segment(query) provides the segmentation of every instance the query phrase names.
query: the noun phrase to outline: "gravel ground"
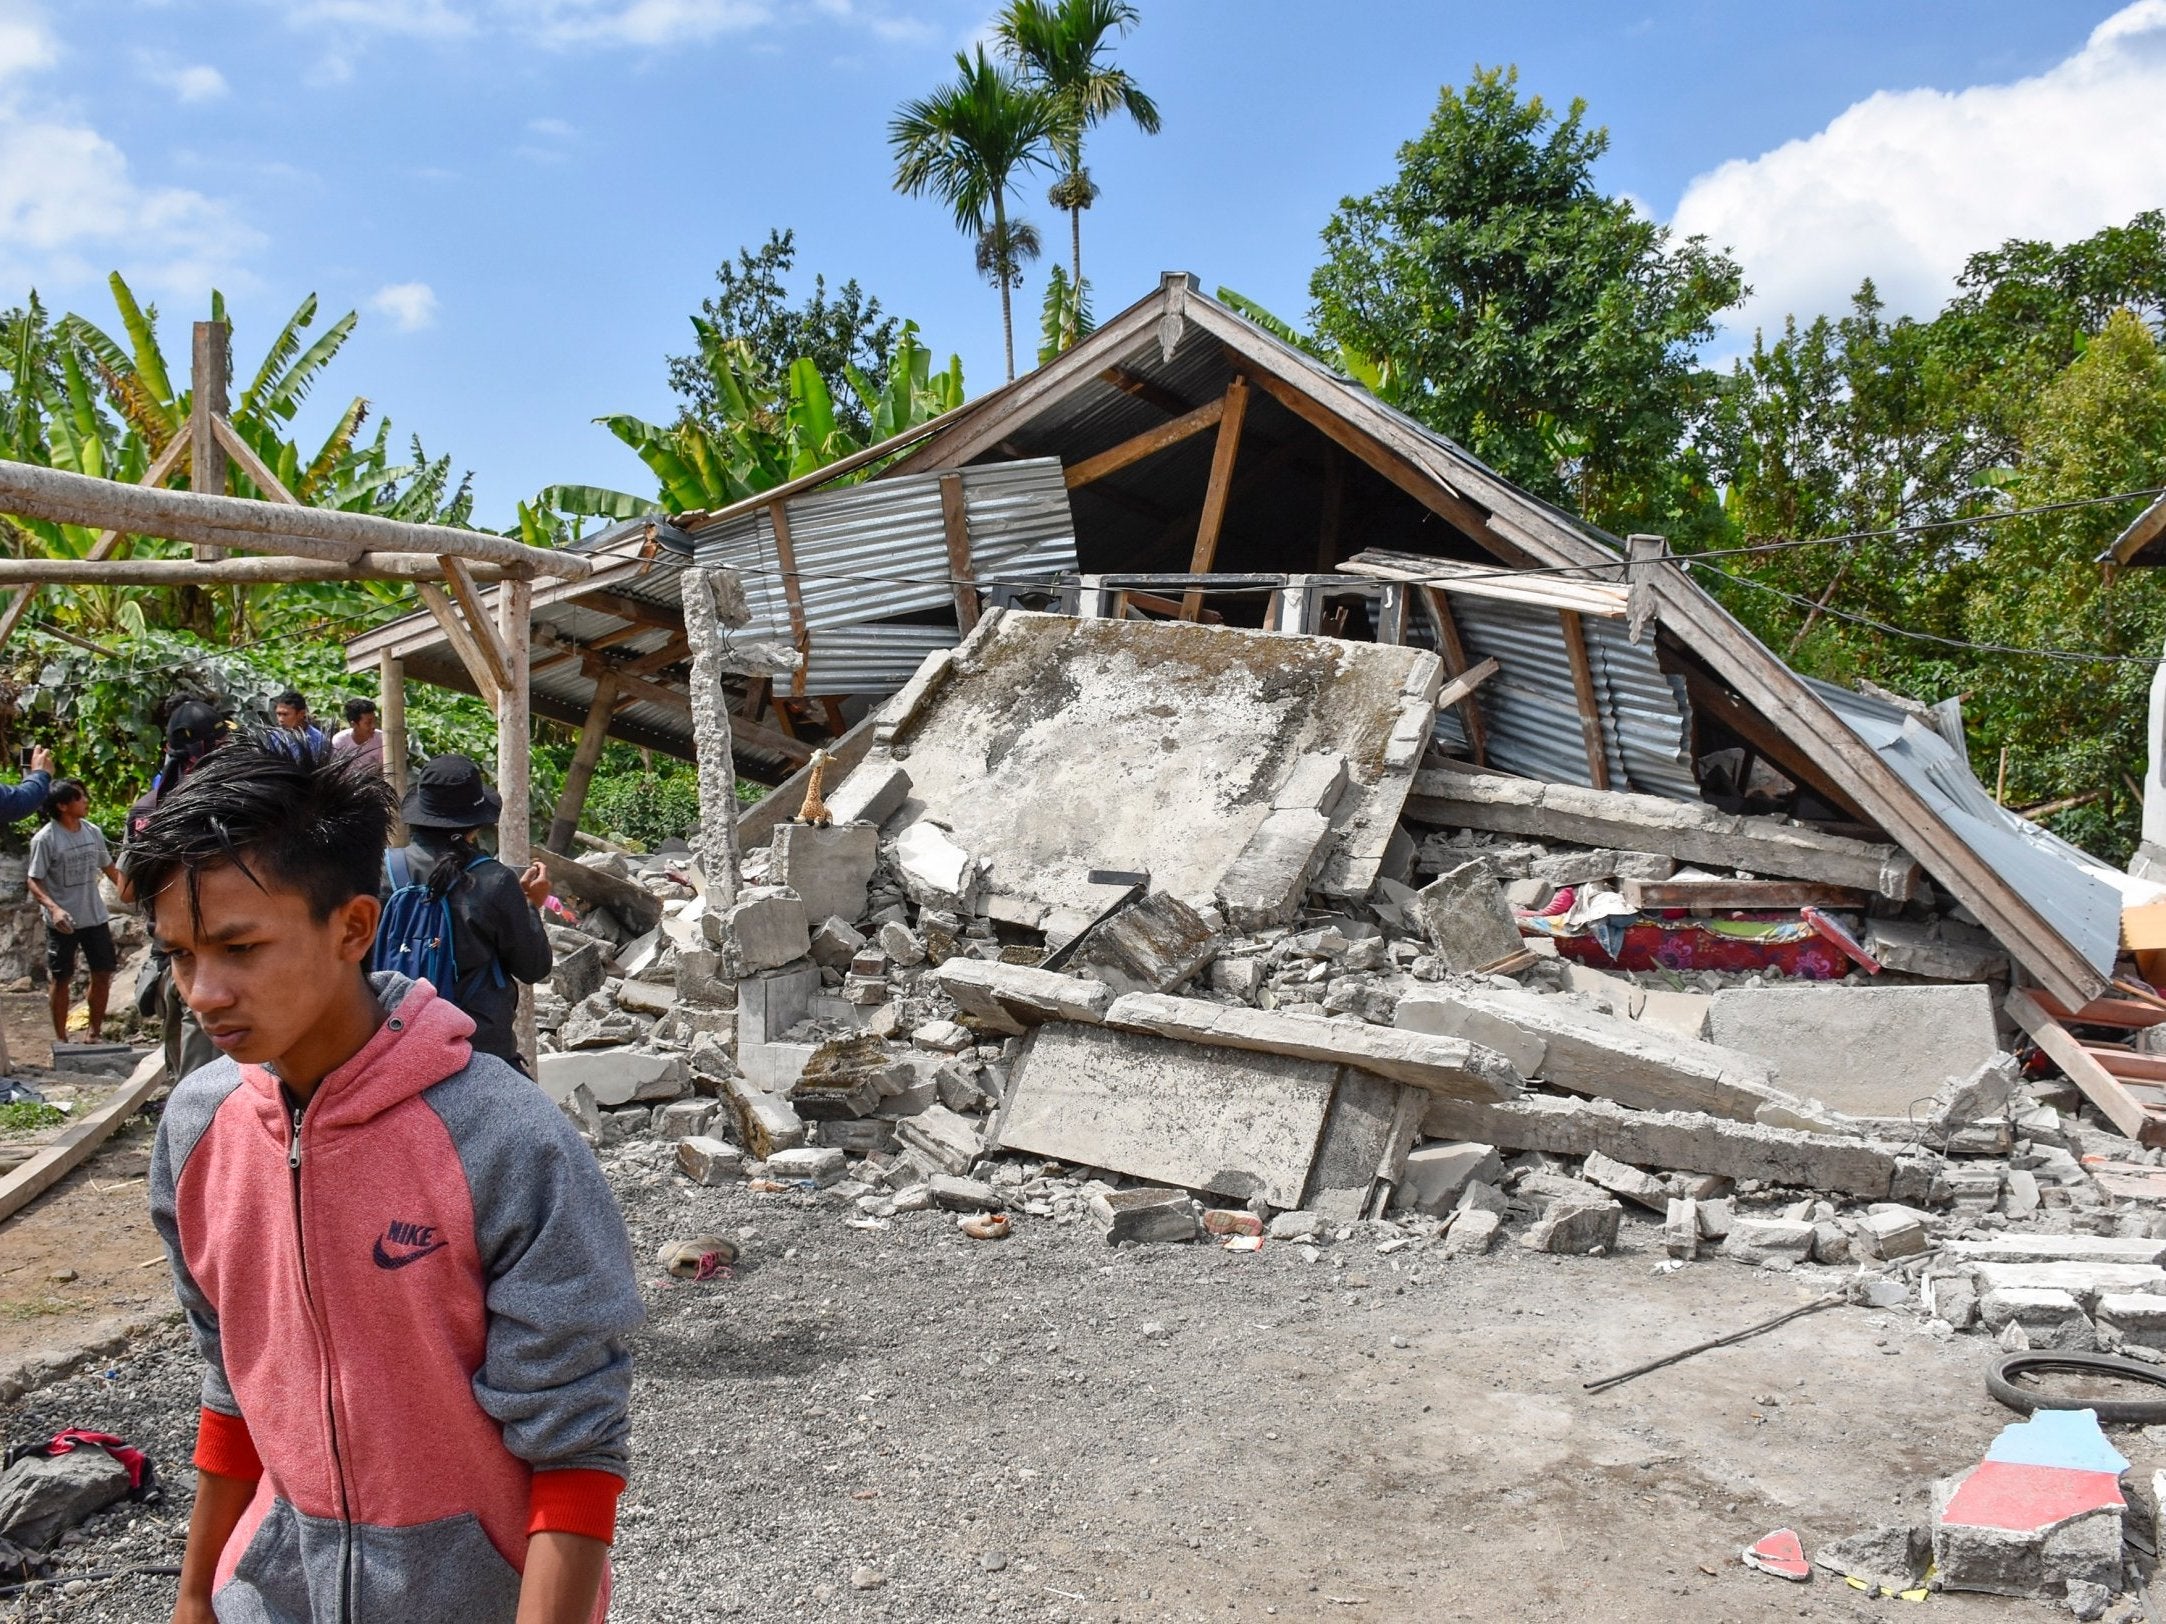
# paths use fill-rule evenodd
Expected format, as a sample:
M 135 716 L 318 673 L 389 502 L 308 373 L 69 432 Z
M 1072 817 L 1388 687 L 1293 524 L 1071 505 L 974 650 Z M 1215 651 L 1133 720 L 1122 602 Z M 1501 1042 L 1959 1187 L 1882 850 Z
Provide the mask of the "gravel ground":
M 1925 1514 L 1931 1478 L 1967 1467 L 2008 1417 L 1982 1394 L 1983 1339 L 1934 1340 L 1908 1313 L 1836 1309 L 1597 1397 L 1580 1391 L 1586 1378 L 1771 1315 L 1827 1284 L 1713 1261 L 1658 1277 L 1659 1227 L 1632 1222 L 1616 1257 L 1551 1259 L 1507 1243 L 1485 1260 L 1448 1263 L 1416 1246 L 1380 1256 L 1372 1233 L 1318 1251 L 1276 1242 L 1251 1255 L 1204 1246 L 1107 1249 L 1089 1228 L 1022 1219 L 1007 1242 L 971 1242 L 945 1213 L 900 1214 L 885 1230 L 854 1229 L 832 1197 L 689 1187 L 640 1145 L 607 1153 L 647 1281 L 651 1321 L 637 1343 L 635 1478 L 622 1512 L 615 1618 L 661 1621 L 760 1616 L 916 1620 L 1480 1619 L 1565 1616 L 1625 1621 L 1884 1618 L 1889 1607 L 1823 1581 L 1796 1589 L 1740 1568 L 1737 1547 L 1784 1523 L 1817 1540 Z M 124 1433 L 167 1464 L 167 1503 L 105 1514 L 68 1539 L 68 1572 L 177 1561 L 187 1513 L 196 1362 L 175 1329 L 114 1364 L 34 1394 L 5 1413 L 11 1441 L 76 1423 Z M 170 1578 L 66 1584 L 0 1602 L 0 1619 L 164 1620 Z M 745 1259 L 727 1278 L 678 1284 L 651 1265 L 663 1243 L 711 1231 L 743 1237 Z M 2042 1604 L 1949 1596 L 1930 1604 L 1947 1618 L 2046 1619 Z M 2145 1482 L 2161 1448 L 2131 1433 L 2116 1438 Z

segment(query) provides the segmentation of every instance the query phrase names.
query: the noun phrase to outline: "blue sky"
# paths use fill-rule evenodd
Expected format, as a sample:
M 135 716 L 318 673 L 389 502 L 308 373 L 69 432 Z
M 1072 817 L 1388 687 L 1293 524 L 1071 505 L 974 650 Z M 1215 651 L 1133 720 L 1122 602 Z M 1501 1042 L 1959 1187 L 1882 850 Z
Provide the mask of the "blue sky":
M 213 282 L 227 291 L 245 365 L 304 292 L 364 317 L 312 418 L 359 392 L 475 475 L 481 523 L 507 523 L 513 500 L 557 479 L 651 489 L 637 461 L 589 419 L 604 410 L 670 416 L 664 369 L 719 261 L 778 224 L 797 229 L 801 270 L 857 279 L 964 363 L 974 393 L 1001 379 L 997 302 L 938 206 L 893 195 L 884 126 L 897 101 L 933 87 L 987 20 L 989 0 L 0 0 L 0 306 L 34 283 L 50 304 L 110 319 L 103 274 L 118 266 L 167 310 L 172 354 Z M 1580 95 L 1614 139 L 1602 178 L 1655 215 L 1736 246 L 1760 295 L 1744 322 L 1833 307 L 1868 272 L 1903 306 L 1931 308 L 1964 253 L 2016 233 L 2070 237 L 2166 201 L 2166 146 L 2148 133 L 2166 86 L 2166 2 L 2076 3 L 1450 4 L 1438 0 L 1143 0 L 1144 21 L 1120 55 L 1162 106 L 1165 133 L 1101 132 L 1089 154 L 1104 197 L 1085 219 L 1085 261 L 1103 314 L 1139 298 L 1166 268 L 1189 269 L 1299 318 L 1322 224 L 1339 198 L 1388 178 L 1396 148 L 1475 64 L 1517 63 L 1526 88 L 1558 102 Z M 1053 247 L 1066 241 L 1036 182 L 1025 204 Z M 1018 301 L 1019 324 L 1034 334 L 1038 276 Z

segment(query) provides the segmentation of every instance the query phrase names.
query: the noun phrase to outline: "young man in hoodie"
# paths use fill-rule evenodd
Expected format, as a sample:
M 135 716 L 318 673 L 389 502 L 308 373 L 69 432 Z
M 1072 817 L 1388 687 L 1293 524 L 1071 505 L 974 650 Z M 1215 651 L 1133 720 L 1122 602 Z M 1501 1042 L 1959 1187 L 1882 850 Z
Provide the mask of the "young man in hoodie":
M 350 759 L 296 759 L 278 750 L 236 742 L 208 758 L 144 820 L 123 861 L 184 996 L 222 1058 L 180 1082 L 162 1114 L 151 1176 L 151 1204 L 206 1371 L 195 1459 L 198 1482 L 175 1624 L 592 1624 L 607 1612 L 607 1551 L 626 1469 L 630 1371 L 625 1339 L 642 1316 L 625 1227 L 593 1156 L 533 1082 L 469 1045 L 474 1023 L 425 983 L 364 975 L 380 907 L 376 888 L 392 809 L 385 781 Z

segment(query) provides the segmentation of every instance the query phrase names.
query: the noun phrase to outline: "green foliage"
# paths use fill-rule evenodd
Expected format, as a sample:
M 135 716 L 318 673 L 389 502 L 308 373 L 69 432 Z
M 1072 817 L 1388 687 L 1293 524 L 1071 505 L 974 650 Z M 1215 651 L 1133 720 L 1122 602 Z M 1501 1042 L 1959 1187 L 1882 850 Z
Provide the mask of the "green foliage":
M 1046 146 L 1059 126 L 1060 112 L 1049 95 L 990 60 L 981 45 L 974 54 L 956 53 L 957 79 L 928 96 L 905 103 L 890 122 L 889 139 L 895 162 L 894 189 L 908 196 L 930 194 L 950 209 L 957 227 L 979 245 L 981 270 L 998 274 L 1008 379 L 1015 377 L 1010 271 L 1023 255 L 1009 219 L 1007 198 L 1022 173 L 1047 165 Z
M 688 838 L 697 832 L 700 817 L 696 774 L 685 770 L 665 773 L 645 771 L 597 773 L 580 821 L 589 830 L 651 850 L 669 838 Z
M 1041 337 L 1037 357 L 1041 365 L 1049 362 L 1094 330 L 1096 323 L 1091 307 L 1089 282 L 1072 283 L 1066 269 L 1056 264 L 1050 270 L 1041 315 Z
M 1463 92 L 1447 88 L 1426 131 L 1399 151 L 1399 173 L 1376 192 L 1344 200 L 1323 233 L 1327 256 L 1311 282 L 1321 339 L 1391 369 L 1398 404 L 1531 490 L 1613 526 L 1677 530 L 1680 521 L 1704 522 L 1705 481 L 1679 465 L 1678 448 L 1707 398 L 1693 354 L 1743 290 L 1736 264 L 1695 237 L 1679 243 L 1625 200 L 1600 193 L 1592 169 L 1608 146 L 1607 132 L 1585 128 L 1579 101 L 1557 116 L 1539 97 L 1521 99 L 1515 70 L 1479 70 Z
M 0 1132 L 15 1133 L 35 1131 L 56 1126 L 67 1120 L 67 1114 L 49 1103 L 25 1100 L 0 1104 Z
M 741 248 L 734 262 L 724 261 L 715 273 L 720 293 L 702 301 L 699 322 L 703 342 L 694 354 L 668 357 L 669 386 L 685 401 L 685 413 L 712 433 L 726 432 L 730 408 L 713 375 L 709 351 L 716 345 L 739 344 L 753 376 L 783 378 L 797 359 L 809 359 L 836 403 L 839 415 L 853 434 L 862 440 L 871 426 L 868 414 L 847 390 L 848 373 L 885 374 L 902 326 L 851 278 L 829 296 L 825 276 L 815 275 L 812 293 L 799 304 L 791 304 L 785 281 L 797 262 L 793 230 L 772 230 L 759 249 Z

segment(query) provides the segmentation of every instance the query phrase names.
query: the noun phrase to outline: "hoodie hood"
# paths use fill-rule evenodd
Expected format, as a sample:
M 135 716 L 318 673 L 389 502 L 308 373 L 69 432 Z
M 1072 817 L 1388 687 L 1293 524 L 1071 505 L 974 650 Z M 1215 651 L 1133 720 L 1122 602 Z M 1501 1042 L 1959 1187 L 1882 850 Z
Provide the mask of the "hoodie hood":
M 311 1133 L 364 1123 L 463 1070 L 469 1064 L 474 1020 L 436 992 L 430 982 L 383 971 L 369 977 L 386 1019 L 357 1054 L 325 1076 L 312 1096 L 306 1112 Z M 267 1066 L 245 1065 L 240 1068 L 246 1085 L 255 1091 L 283 1133 L 287 1120 L 280 1080 Z

